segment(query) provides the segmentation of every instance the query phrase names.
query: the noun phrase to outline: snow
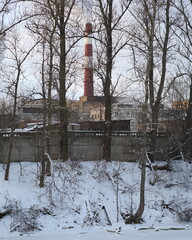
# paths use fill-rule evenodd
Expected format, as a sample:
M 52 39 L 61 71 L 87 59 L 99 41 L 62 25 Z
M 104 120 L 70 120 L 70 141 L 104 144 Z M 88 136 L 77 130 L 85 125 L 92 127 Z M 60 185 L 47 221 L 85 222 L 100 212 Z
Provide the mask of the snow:
M 0 239 L 4 240 L 2 239 L 9 240 L 7 239 L 16 240 L 64 240 L 62 239 L 69 240 L 121 240 L 125 240 L 129 239 L 134 240 L 166 240 L 191 240 L 192 236 L 192 232 L 191 230 L 181 231 L 175 231 L 177 232 L 172 231 L 166 232 L 168 231 L 151 231 L 153 230 L 145 231 L 139 231 L 132 229 L 126 229 L 120 234 L 116 234 L 116 233 L 105 230 L 100 230 L 88 232 L 72 232 L 59 234 L 39 235 L 24 236 L 14 237 L 1 237 Z
M 14 210 L 12 214 L 4 217 L 0 220 L 0 239 L 40 240 L 81 239 L 101 240 L 114 239 L 148 240 L 152 239 L 175 240 L 192 239 L 192 183 L 192 164 L 184 161 L 173 161 L 172 166 L 173 172 L 161 171 L 157 171 L 153 172 L 147 167 L 145 201 L 145 210 L 143 216 L 144 223 L 140 224 L 125 225 L 119 212 L 126 214 L 132 212 L 136 212 L 139 205 L 140 169 L 138 163 L 126 163 L 118 162 L 106 163 L 105 161 L 89 162 L 72 162 L 60 163 L 56 161 L 52 161 L 52 177 L 45 177 L 45 187 L 40 189 L 39 185 L 40 163 L 22 162 L 24 163 L 11 163 L 10 173 L 10 177 L 9 181 L 3 181 L 4 173 L 3 164 L 0 165 L 0 212 L 3 212 L 11 206 Z M 31 216 L 30 208 L 37 214 L 33 216 L 38 229 L 25 231 L 22 228 L 23 226 L 21 221 L 22 217 L 26 218 Z M 117 222 L 119 214 L 119 221 Z

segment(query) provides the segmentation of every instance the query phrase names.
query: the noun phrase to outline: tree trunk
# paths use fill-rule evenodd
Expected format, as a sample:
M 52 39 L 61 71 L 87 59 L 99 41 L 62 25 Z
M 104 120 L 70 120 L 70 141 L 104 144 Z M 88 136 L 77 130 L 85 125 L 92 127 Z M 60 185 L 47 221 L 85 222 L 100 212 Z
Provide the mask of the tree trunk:
M 47 155 L 43 154 L 41 164 L 41 170 L 40 177 L 40 181 L 39 185 L 41 188 L 44 187 L 44 183 L 45 173 L 45 168 L 46 156 Z
M 13 133 L 11 133 L 10 136 L 8 151 L 7 160 L 6 164 L 5 173 L 4 180 L 8 181 L 9 177 L 9 173 L 10 169 L 11 159 L 13 144 Z
M 103 155 L 103 159 L 105 159 L 105 160 L 110 162 L 111 160 L 111 107 L 109 107 L 112 105 L 108 103 L 110 102 L 106 100 L 105 102 L 106 106 L 105 113 L 105 117 L 106 121 L 105 119 L 104 136 L 104 140 Z
M 127 224 L 132 223 L 139 223 L 141 222 L 141 218 L 143 214 L 145 206 L 145 186 L 146 170 L 146 158 L 144 155 L 141 161 L 141 175 L 140 192 L 140 202 L 139 207 L 137 211 L 134 215 L 130 215 L 130 217 L 126 219 L 126 222 Z
M 66 56 L 65 29 L 64 15 L 65 11 L 65 2 L 66 1 L 62 0 L 60 2 L 60 17 L 59 15 L 60 21 L 59 29 L 60 31 L 60 63 L 59 78 L 60 88 L 59 92 L 60 102 L 60 157 L 62 161 L 67 161 L 68 159 L 68 118 L 66 102 L 66 69 L 65 71 L 66 65 Z
M 171 0 L 167 0 L 166 4 L 166 8 L 165 29 L 165 34 L 162 45 L 163 46 L 162 51 L 161 70 L 161 77 L 157 93 L 156 99 L 156 101 L 154 96 L 155 96 L 154 82 L 153 75 L 151 78 L 149 73 L 149 78 L 150 98 L 150 102 L 152 114 L 152 130 L 150 134 L 150 138 L 151 142 L 150 151 L 151 151 L 150 156 L 151 161 L 154 162 L 155 160 L 156 139 L 156 138 L 158 126 L 158 120 L 160 107 L 162 98 L 162 94 L 164 89 L 166 73 L 167 63 L 168 43 L 169 42 L 170 22 L 170 6 Z M 154 68 L 154 64 L 152 63 L 150 68 Z
M 158 107 L 154 108 L 152 110 L 152 120 L 151 129 L 149 133 L 149 158 L 151 162 L 155 162 L 156 143 L 157 136 L 158 122 L 158 114 L 159 112 Z
M 15 84 L 14 89 L 14 99 L 13 112 L 11 122 L 11 130 L 10 134 L 9 145 L 7 159 L 7 164 L 6 164 L 4 180 L 6 180 L 6 182 L 9 178 L 9 175 L 11 159 L 13 144 L 14 133 L 15 127 L 15 121 L 17 105 L 18 88 L 19 80 L 20 80 L 21 68 L 21 64 L 18 64 L 17 69 L 17 75 Z
M 112 29 L 113 5 L 113 1 L 108 1 L 108 14 L 105 19 L 104 23 L 106 32 L 106 39 L 107 43 L 106 50 L 106 59 L 107 57 L 106 68 L 105 77 L 103 85 L 104 89 L 105 105 L 105 120 L 104 137 L 103 158 L 107 161 L 111 161 L 111 118 L 112 98 L 111 88 L 112 80 L 112 68 L 113 64 L 112 55 L 112 43 L 113 45 L 112 36 Z
M 50 38 L 49 47 L 50 54 L 49 63 L 49 74 L 48 91 L 48 114 L 47 112 L 48 118 L 48 125 L 47 127 L 48 135 L 46 139 L 46 150 L 49 155 L 50 155 L 50 132 L 52 121 L 52 114 L 51 110 L 53 106 L 52 105 L 52 91 L 53 73 L 53 42 L 52 44 L 53 38 L 53 31 L 52 34 Z M 50 161 L 47 161 L 46 168 L 46 174 L 47 176 L 51 176 L 51 166 Z

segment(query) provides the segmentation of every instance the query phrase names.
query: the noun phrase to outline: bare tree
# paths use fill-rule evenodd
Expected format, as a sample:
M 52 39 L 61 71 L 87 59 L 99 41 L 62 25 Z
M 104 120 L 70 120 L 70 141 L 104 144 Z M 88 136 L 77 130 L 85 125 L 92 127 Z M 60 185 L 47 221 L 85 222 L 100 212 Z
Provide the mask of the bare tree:
M 170 0 L 166 1 L 162 0 L 162 1 L 153 0 L 149 1 L 144 0 L 140 1 L 135 1 L 135 8 L 132 9 L 131 13 L 135 23 L 137 24 L 131 28 L 130 33 L 133 37 L 133 41 L 131 47 L 133 53 L 134 65 L 136 71 L 142 72 L 143 76 L 144 83 L 145 89 L 145 114 L 147 114 L 147 108 L 151 107 L 148 111 L 151 115 L 150 134 L 150 138 L 151 142 L 149 152 L 150 150 L 150 157 L 153 162 L 155 160 L 156 138 L 159 118 L 159 114 L 163 98 L 166 91 L 165 89 L 169 83 L 167 79 L 167 68 L 169 61 L 171 58 L 171 52 L 172 50 L 171 41 L 173 33 L 172 27 L 175 20 L 174 12 L 171 12 L 172 7 L 171 6 L 172 1 Z M 146 69 L 143 71 L 142 69 Z
M 3 58 L 3 54 L 5 50 L 5 46 L 4 42 L 5 36 L 9 31 L 19 24 L 27 20 L 32 17 L 32 16 L 28 10 L 27 5 L 30 6 L 26 3 L 22 3 L 25 1 L 21 0 L 5 0 L 0 2 L 0 23 L 1 21 L 0 30 L 0 62 Z
M 9 172 L 11 160 L 11 156 L 13 144 L 14 132 L 16 125 L 16 116 L 17 106 L 19 95 L 19 82 L 20 82 L 23 71 L 22 67 L 33 50 L 35 48 L 36 44 L 27 50 L 23 48 L 20 44 L 21 39 L 19 39 L 19 36 L 17 32 L 13 32 L 13 35 L 11 39 L 10 38 L 6 40 L 6 48 L 10 56 L 9 59 L 11 62 L 7 68 L 2 67 L 1 71 L 2 77 L 7 84 L 6 89 L 7 87 L 7 94 L 13 98 L 13 102 L 11 118 L 11 130 L 9 140 L 8 154 L 6 162 L 5 176 L 4 179 L 8 181 L 9 176 Z
M 56 50 L 58 47 L 56 35 L 57 32 L 55 20 L 51 18 L 49 14 L 47 14 L 47 10 L 45 5 L 40 5 L 38 1 L 38 4 L 35 4 L 35 12 L 39 12 L 38 17 L 31 19 L 27 26 L 28 30 L 32 33 L 34 40 L 40 39 L 38 46 L 38 52 L 39 58 L 35 59 L 35 64 L 39 67 L 39 71 L 40 75 L 38 76 L 40 80 L 41 90 L 38 94 L 42 95 L 43 101 L 43 117 L 44 135 L 44 139 L 43 162 L 46 158 L 46 154 L 47 155 L 51 156 L 50 150 L 51 126 L 53 118 L 53 112 L 56 107 L 58 108 L 57 104 L 58 104 L 56 100 L 53 95 L 54 85 L 54 79 L 58 79 L 58 67 L 55 62 L 56 62 L 57 56 Z M 51 175 L 51 170 L 50 161 L 46 161 L 47 165 L 45 171 L 46 175 Z M 33 93 L 37 95 L 37 92 Z
M 37 0 L 33 2 L 36 4 L 37 8 L 41 7 L 42 18 L 43 20 L 42 29 L 50 35 L 50 38 L 52 33 L 52 39 L 47 39 L 45 33 L 42 37 L 48 42 L 50 51 L 54 50 L 58 64 L 58 65 L 54 68 L 58 70 L 58 81 L 53 81 L 53 71 L 54 67 L 52 58 L 54 54 L 50 52 L 49 76 L 49 80 L 50 87 L 48 91 L 49 98 L 51 98 L 51 85 L 53 84 L 58 91 L 59 97 L 60 121 L 60 156 L 61 160 L 66 161 L 68 158 L 68 134 L 67 130 L 68 124 L 68 112 L 66 100 L 67 96 L 67 91 L 73 83 L 76 76 L 74 69 L 75 69 L 75 63 L 77 63 L 78 54 L 72 54 L 75 50 L 74 48 L 76 44 L 82 36 L 82 34 L 80 35 L 78 30 L 79 22 L 78 23 L 79 17 L 77 13 L 77 0 L 73 0 L 67 1 L 63 0 L 55 1 L 46 0 L 42 2 Z M 45 23 L 45 19 L 47 19 L 50 18 L 49 22 L 51 22 L 52 29 Z M 39 25 L 39 22 L 36 23 L 37 29 Z M 75 20 L 74 21 L 73 16 L 75 16 Z
M 31 14 L 29 1 L 19 0 L 5 0 L 0 2 L 0 19 L 1 23 L 0 30 L 0 36 L 2 36 L 4 35 L 13 28 L 17 25 L 29 19 L 34 16 L 36 16 Z
M 117 3 L 112 0 L 108 1 L 98 0 L 95 6 L 95 15 L 98 20 L 96 40 L 98 49 L 97 53 L 98 65 L 96 71 L 99 77 L 102 81 L 102 91 L 104 95 L 105 101 L 105 120 L 104 137 L 103 158 L 107 161 L 111 161 L 111 108 L 113 100 L 114 95 L 118 81 L 114 82 L 112 76 L 115 60 L 119 52 L 127 45 L 128 39 L 125 39 L 124 32 L 124 26 L 123 21 L 130 6 L 132 0 L 126 1 L 121 1 Z
M 178 69 L 179 69 L 179 73 L 178 74 L 183 77 L 184 76 L 186 81 L 188 82 L 188 87 L 189 91 L 187 91 L 189 97 L 188 98 L 188 104 L 186 122 L 186 142 L 185 147 L 186 145 L 186 151 L 192 159 L 192 150 L 191 146 L 192 142 L 192 56 L 192 19 L 191 15 L 192 5 L 192 1 L 186 1 L 180 0 L 175 2 L 174 3 L 174 7 L 176 8 L 178 16 L 180 17 L 180 20 L 177 24 L 177 31 L 175 31 L 176 36 L 178 40 L 178 51 L 181 60 Z M 187 100 L 184 96 L 183 102 Z M 183 96 L 182 92 L 181 95 Z M 178 91 L 180 91 L 179 88 Z

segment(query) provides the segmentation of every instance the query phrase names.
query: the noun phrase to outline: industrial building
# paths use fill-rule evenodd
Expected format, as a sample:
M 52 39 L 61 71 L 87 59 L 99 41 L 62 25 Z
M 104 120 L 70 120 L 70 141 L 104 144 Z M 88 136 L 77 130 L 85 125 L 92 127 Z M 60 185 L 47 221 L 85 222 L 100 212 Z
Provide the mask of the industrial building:
M 95 96 L 94 93 L 93 65 L 93 57 L 92 34 L 92 23 L 86 23 L 85 28 L 85 34 L 84 57 L 84 95 L 78 100 L 67 100 L 68 118 L 69 123 L 81 123 L 83 130 L 87 125 L 87 129 L 97 129 L 96 125 L 101 126 L 105 119 L 105 115 L 104 96 Z M 114 121 L 115 129 L 119 128 L 116 122 L 123 121 L 123 127 L 119 126 L 120 128 L 133 131 L 137 131 L 137 117 L 135 111 L 137 110 L 133 104 L 128 104 L 124 102 L 118 98 L 113 97 L 112 112 L 112 121 Z M 43 121 L 43 117 L 47 100 L 41 99 L 30 100 L 20 107 L 19 115 L 21 116 L 22 123 L 34 122 L 36 121 L 38 122 Z M 58 100 L 52 98 L 51 106 L 49 106 L 49 110 L 51 114 L 52 121 L 59 121 L 59 105 Z M 96 122 L 94 123 L 88 123 L 89 122 Z M 127 124 L 127 126 L 124 125 Z

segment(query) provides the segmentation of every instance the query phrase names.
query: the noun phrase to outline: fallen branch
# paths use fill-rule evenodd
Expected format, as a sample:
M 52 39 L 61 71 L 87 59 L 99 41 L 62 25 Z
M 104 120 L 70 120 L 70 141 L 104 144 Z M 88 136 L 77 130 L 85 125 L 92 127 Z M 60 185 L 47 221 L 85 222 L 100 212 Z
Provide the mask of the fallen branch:
M 153 230 L 157 231 L 162 230 L 166 231 L 169 230 L 188 230 L 191 228 L 187 227 L 169 227 L 159 228 L 155 228 L 152 226 L 148 227 L 138 228 L 137 230 L 141 231 L 146 230 Z
M 165 170 L 169 172 L 171 172 L 171 170 L 168 164 L 164 164 L 166 165 L 156 165 L 150 166 L 152 165 L 146 165 L 146 167 L 150 168 L 153 172 L 157 170 Z
M 7 210 L 3 212 L 0 212 L 0 219 L 1 219 L 6 216 L 12 213 L 11 212 L 10 210 Z
M 166 228 L 159 228 L 155 229 L 156 231 L 163 230 L 167 230 L 165 231 L 170 230 L 188 230 L 191 228 L 187 227 L 168 227 Z

